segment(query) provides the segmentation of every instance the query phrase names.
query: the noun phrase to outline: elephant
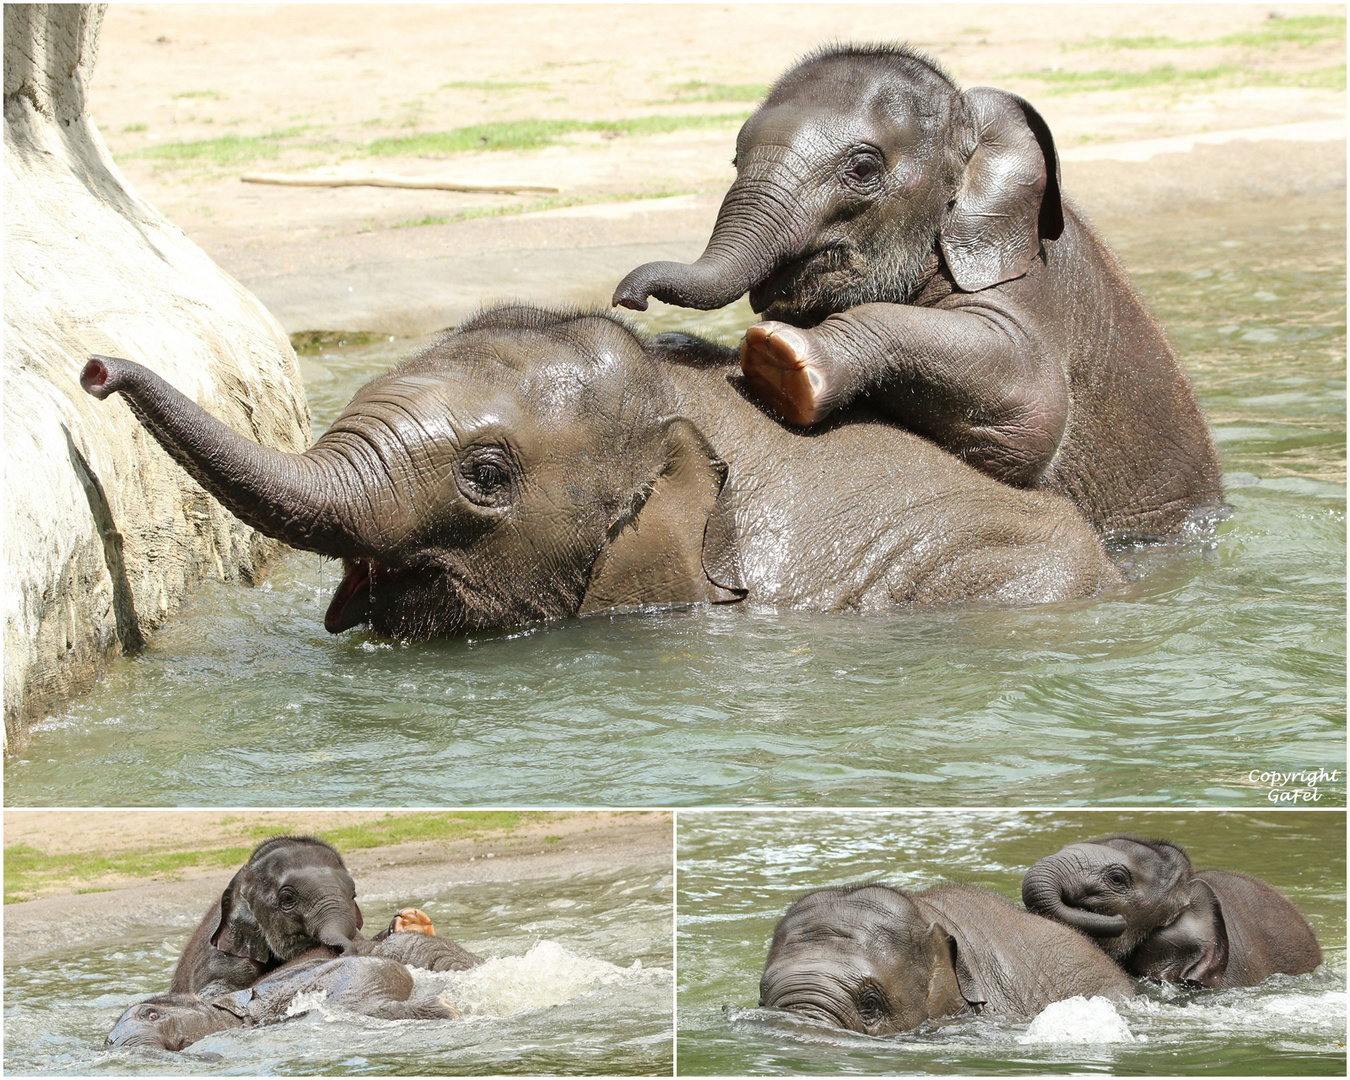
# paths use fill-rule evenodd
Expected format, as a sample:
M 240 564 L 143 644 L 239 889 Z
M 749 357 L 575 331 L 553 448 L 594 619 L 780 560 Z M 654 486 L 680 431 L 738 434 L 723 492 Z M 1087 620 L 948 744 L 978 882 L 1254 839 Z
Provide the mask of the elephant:
M 914 894 L 876 883 L 814 890 L 794 902 L 776 926 L 760 984 L 760 1006 L 782 1009 L 841 1028 L 882 1037 L 973 1012 L 1032 1018 L 1052 1002 L 1076 996 L 1126 999 L 1134 995 L 1133 982 L 1083 935 L 1023 911 L 992 892 L 967 885 L 945 885 Z
M 175 966 L 169 992 L 212 998 L 254 985 L 264 974 L 323 945 L 344 956 L 369 955 L 379 942 L 380 955 L 414 966 L 457 971 L 478 964 L 481 959 L 436 934 L 430 919 L 415 907 L 399 910 L 387 928 L 371 939 L 362 938 L 363 916 L 355 900 L 356 886 L 336 849 L 313 836 L 274 836 L 258 845 L 196 929 Z
M 343 559 L 345 573 L 324 618 L 330 633 L 367 623 L 379 634 L 402 639 L 491 631 L 580 615 L 682 604 L 739 602 L 832 611 L 963 602 L 1014 604 L 1079 599 L 1124 582 L 1096 533 L 1068 501 L 1052 494 L 1017 490 L 987 478 L 921 438 L 885 422 L 859 422 L 803 433 L 785 430 L 740 390 L 735 351 L 682 334 L 646 338 L 609 313 L 509 305 L 482 312 L 361 389 L 326 433 L 304 454 L 273 452 L 235 433 L 140 364 L 125 359 L 91 356 L 80 379 L 97 399 L 118 393 L 171 455 L 216 498 L 246 523 L 295 547 Z
M 738 133 L 733 163 L 736 171 L 703 254 L 694 263 L 650 262 L 630 271 L 614 291 L 612 304 L 645 311 L 649 297 L 689 308 L 718 309 L 746 293 L 761 320 L 745 332 L 740 359 L 751 391 L 791 425 L 812 425 L 857 400 L 938 443 L 999 481 L 1053 491 L 1071 498 L 1103 535 L 1119 543 L 1171 538 L 1212 518 L 1222 506 L 1221 474 L 1213 440 L 1179 360 L 1121 266 L 1075 206 L 1061 195 L 1058 158 L 1050 128 L 1028 101 L 988 86 L 962 91 L 934 61 L 904 46 L 839 45 L 818 50 L 780 77 Z
M 1171 842 L 1118 835 L 1070 845 L 1032 865 L 1023 879 L 1022 896 L 1028 910 L 1082 931 L 1131 975 L 1158 981 L 1217 988 L 1255 986 L 1274 973 L 1301 974 L 1316 970 L 1323 958 L 1314 931 L 1292 902 L 1270 885 L 1242 873 L 1216 870 L 1195 871 L 1185 851 Z
M 107 1045 L 118 1047 L 153 1047 L 176 1052 L 215 1032 L 236 1027 L 265 1026 L 288 1018 L 294 1000 L 301 994 L 323 992 L 330 1002 L 357 1013 L 386 1020 L 459 1018 L 458 1012 L 445 996 L 411 997 L 415 982 L 405 965 L 384 956 L 333 956 L 325 949 L 317 949 L 300 955 L 269 973 L 247 988 L 209 998 L 181 991 L 154 996 L 127 1008 L 106 1038 Z M 407 934 L 427 940 L 422 934 Z

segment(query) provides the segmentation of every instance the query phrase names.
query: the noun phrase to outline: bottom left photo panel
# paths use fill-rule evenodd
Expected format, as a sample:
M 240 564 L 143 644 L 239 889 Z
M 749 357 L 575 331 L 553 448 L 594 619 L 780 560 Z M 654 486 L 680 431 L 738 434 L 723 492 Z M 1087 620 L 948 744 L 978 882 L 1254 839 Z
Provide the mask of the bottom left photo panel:
M 187 811 L 11 810 L 4 813 L 4 1070 L 6 1074 L 515 1074 L 670 1075 L 674 1069 L 673 824 L 671 813 L 586 811 Z

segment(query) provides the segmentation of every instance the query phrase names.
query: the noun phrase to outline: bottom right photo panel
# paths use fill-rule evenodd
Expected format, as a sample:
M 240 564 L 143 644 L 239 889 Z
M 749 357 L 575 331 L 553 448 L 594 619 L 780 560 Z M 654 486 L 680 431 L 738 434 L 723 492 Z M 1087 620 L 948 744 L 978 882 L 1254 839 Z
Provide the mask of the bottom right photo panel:
M 680 1075 L 761 1075 L 814 1073 L 1346 1075 L 1346 816 L 1343 811 L 720 810 L 677 813 L 677 1070 Z

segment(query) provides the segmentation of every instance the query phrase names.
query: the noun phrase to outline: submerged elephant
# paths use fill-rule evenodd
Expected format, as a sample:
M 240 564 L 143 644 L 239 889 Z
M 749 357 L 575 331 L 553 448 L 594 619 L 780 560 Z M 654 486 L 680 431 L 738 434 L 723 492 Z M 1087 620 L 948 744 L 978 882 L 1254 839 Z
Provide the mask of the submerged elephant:
M 175 992 L 151 997 L 126 1009 L 105 1040 L 116 1047 L 155 1047 L 176 1052 L 212 1033 L 236 1027 L 264 1026 L 286 1020 L 298 995 L 323 991 L 327 1001 L 353 1012 L 386 1020 L 458 1018 L 459 1014 L 444 996 L 412 997 L 413 977 L 401 962 L 380 956 L 349 956 L 334 958 L 324 949 L 302 955 L 269 973 L 248 988 L 207 999 L 191 993 Z M 395 935 L 427 939 L 422 934 Z
M 739 132 L 734 161 L 737 171 L 704 254 L 693 264 L 649 263 L 631 271 L 614 293 L 613 304 L 645 310 L 648 297 L 700 310 L 724 306 L 748 291 L 752 308 L 767 318 L 745 334 L 741 361 L 753 392 L 794 424 L 813 424 L 847 403 L 860 399 L 1004 482 L 1053 490 L 1071 498 L 1103 534 L 1120 539 L 1166 537 L 1222 502 L 1220 471 L 1212 439 L 1177 357 L 1115 258 L 1059 190 L 1058 160 L 1050 130 L 1031 104 L 1012 94 L 984 87 L 962 92 L 935 63 L 905 48 L 844 45 L 821 50 L 783 75 Z
M 81 383 L 99 399 L 119 392 L 154 436 L 206 489 L 246 523 L 293 546 L 344 559 L 345 572 L 324 621 L 333 633 L 368 621 L 381 634 L 404 638 L 490 630 L 587 613 L 684 603 L 740 601 L 823 610 L 873 610 L 895 605 L 962 602 L 1029 603 L 1085 597 L 1124 580 L 1086 520 L 1063 498 L 999 485 L 909 432 L 881 422 L 857 422 L 803 434 L 785 429 L 739 393 L 733 352 L 678 334 L 646 341 L 617 319 L 598 313 L 545 311 L 519 305 L 485 312 L 361 389 L 329 430 L 304 455 L 272 452 L 234 433 L 138 363 L 105 357 L 90 358 Z
M 1023 878 L 1022 893 L 1027 909 L 1075 928 L 1092 937 L 1103 950 L 1133 976 L 1210 987 L 1255 986 L 1273 973 L 1300 974 L 1313 971 L 1323 960 L 1315 933 L 1295 906 L 1272 886 L 1244 874 L 1226 871 L 1195 871 L 1186 853 L 1171 842 L 1114 836 L 1069 846 L 1035 864 Z
M 820 889 L 797 900 L 777 924 L 760 985 L 760 1006 L 783 1009 L 842 1028 L 880 1037 L 913 1029 L 925 1023 L 979 1011 L 1029 1019 L 1052 1002 L 1076 996 L 1126 998 L 1134 994 L 1132 982 L 1082 935 L 1021 910 L 990 891 L 954 884 L 911 894 L 880 884 Z

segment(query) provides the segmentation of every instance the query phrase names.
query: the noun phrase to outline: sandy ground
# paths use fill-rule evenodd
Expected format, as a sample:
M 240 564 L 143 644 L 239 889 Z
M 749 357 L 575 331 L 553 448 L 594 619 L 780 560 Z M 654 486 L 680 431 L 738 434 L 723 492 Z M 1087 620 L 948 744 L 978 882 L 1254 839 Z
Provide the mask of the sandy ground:
M 692 258 L 701 250 L 731 171 L 735 124 L 639 136 L 589 130 L 537 150 L 369 156 L 371 142 L 478 124 L 532 119 L 602 121 L 651 116 L 743 114 L 752 106 L 734 88 L 763 87 L 802 53 L 831 40 L 907 40 L 936 56 L 964 85 L 993 84 L 1024 94 L 1047 116 L 1064 159 L 1065 189 L 1100 219 L 1225 200 L 1271 198 L 1344 184 L 1344 91 L 1283 85 L 1223 86 L 1224 80 L 1066 93 L 1040 74 L 1251 68 L 1285 80 L 1345 63 L 1343 39 L 1268 47 L 1219 40 L 1263 27 L 1272 9 L 1256 5 L 791 5 L 313 6 L 113 5 L 107 12 L 90 95 L 91 109 L 123 172 L 145 196 L 261 298 L 291 333 L 329 330 L 411 335 L 454 323 L 483 301 L 507 296 L 603 304 L 620 276 L 647 258 Z M 582 204 L 520 215 L 446 221 L 466 213 L 548 206 L 540 197 L 356 188 L 281 188 L 241 183 L 242 174 L 260 171 L 433 175 L 470 182 L 551 183 Z M 169 144 L 222 139 L 265 139 L 265 154 L 223 164 L 141 156 Z M 1215 146 L 1155 140 L 1275 127 L 1279 139 L 1244 137 Z M 1284 15 L 1344 14 L 1331 4 L 1280 6 Z M 1139 143 L 1156 144 L 1140 161 Z
M 398 907 L 455 884 L 522 881 L 631 868 L 645 872 L 673 869 L 673 827 L 670 813 L 597 813 L 559 814 L 506 835 L 443 843 L 405 844 L 344 853 L 344 859 L 358 886 L 358 896 L 371 928 L 383 926 Z M 18 963 L 44 952 L 113 939 L 130 929 L 161 922 L 169 934 L 193 927 L 234 873 L 233 869 L 186 873 L 179 879 L 122 884 L 111 891 L 74 895 L 67 893 L 3 907 L 5 963 Z M 129 812 L 78 811 L 62 812 L 5 812 L 5 844 L 48 840 L 49 849 L 82 850 L 98 836 L 97 850 L 125 850 L 172 833 L 179 848 L 230 840 L 231 819 L 315 827 L 372 815 L 361 812 L 278 812 L 266 815 L 199 811 Z

